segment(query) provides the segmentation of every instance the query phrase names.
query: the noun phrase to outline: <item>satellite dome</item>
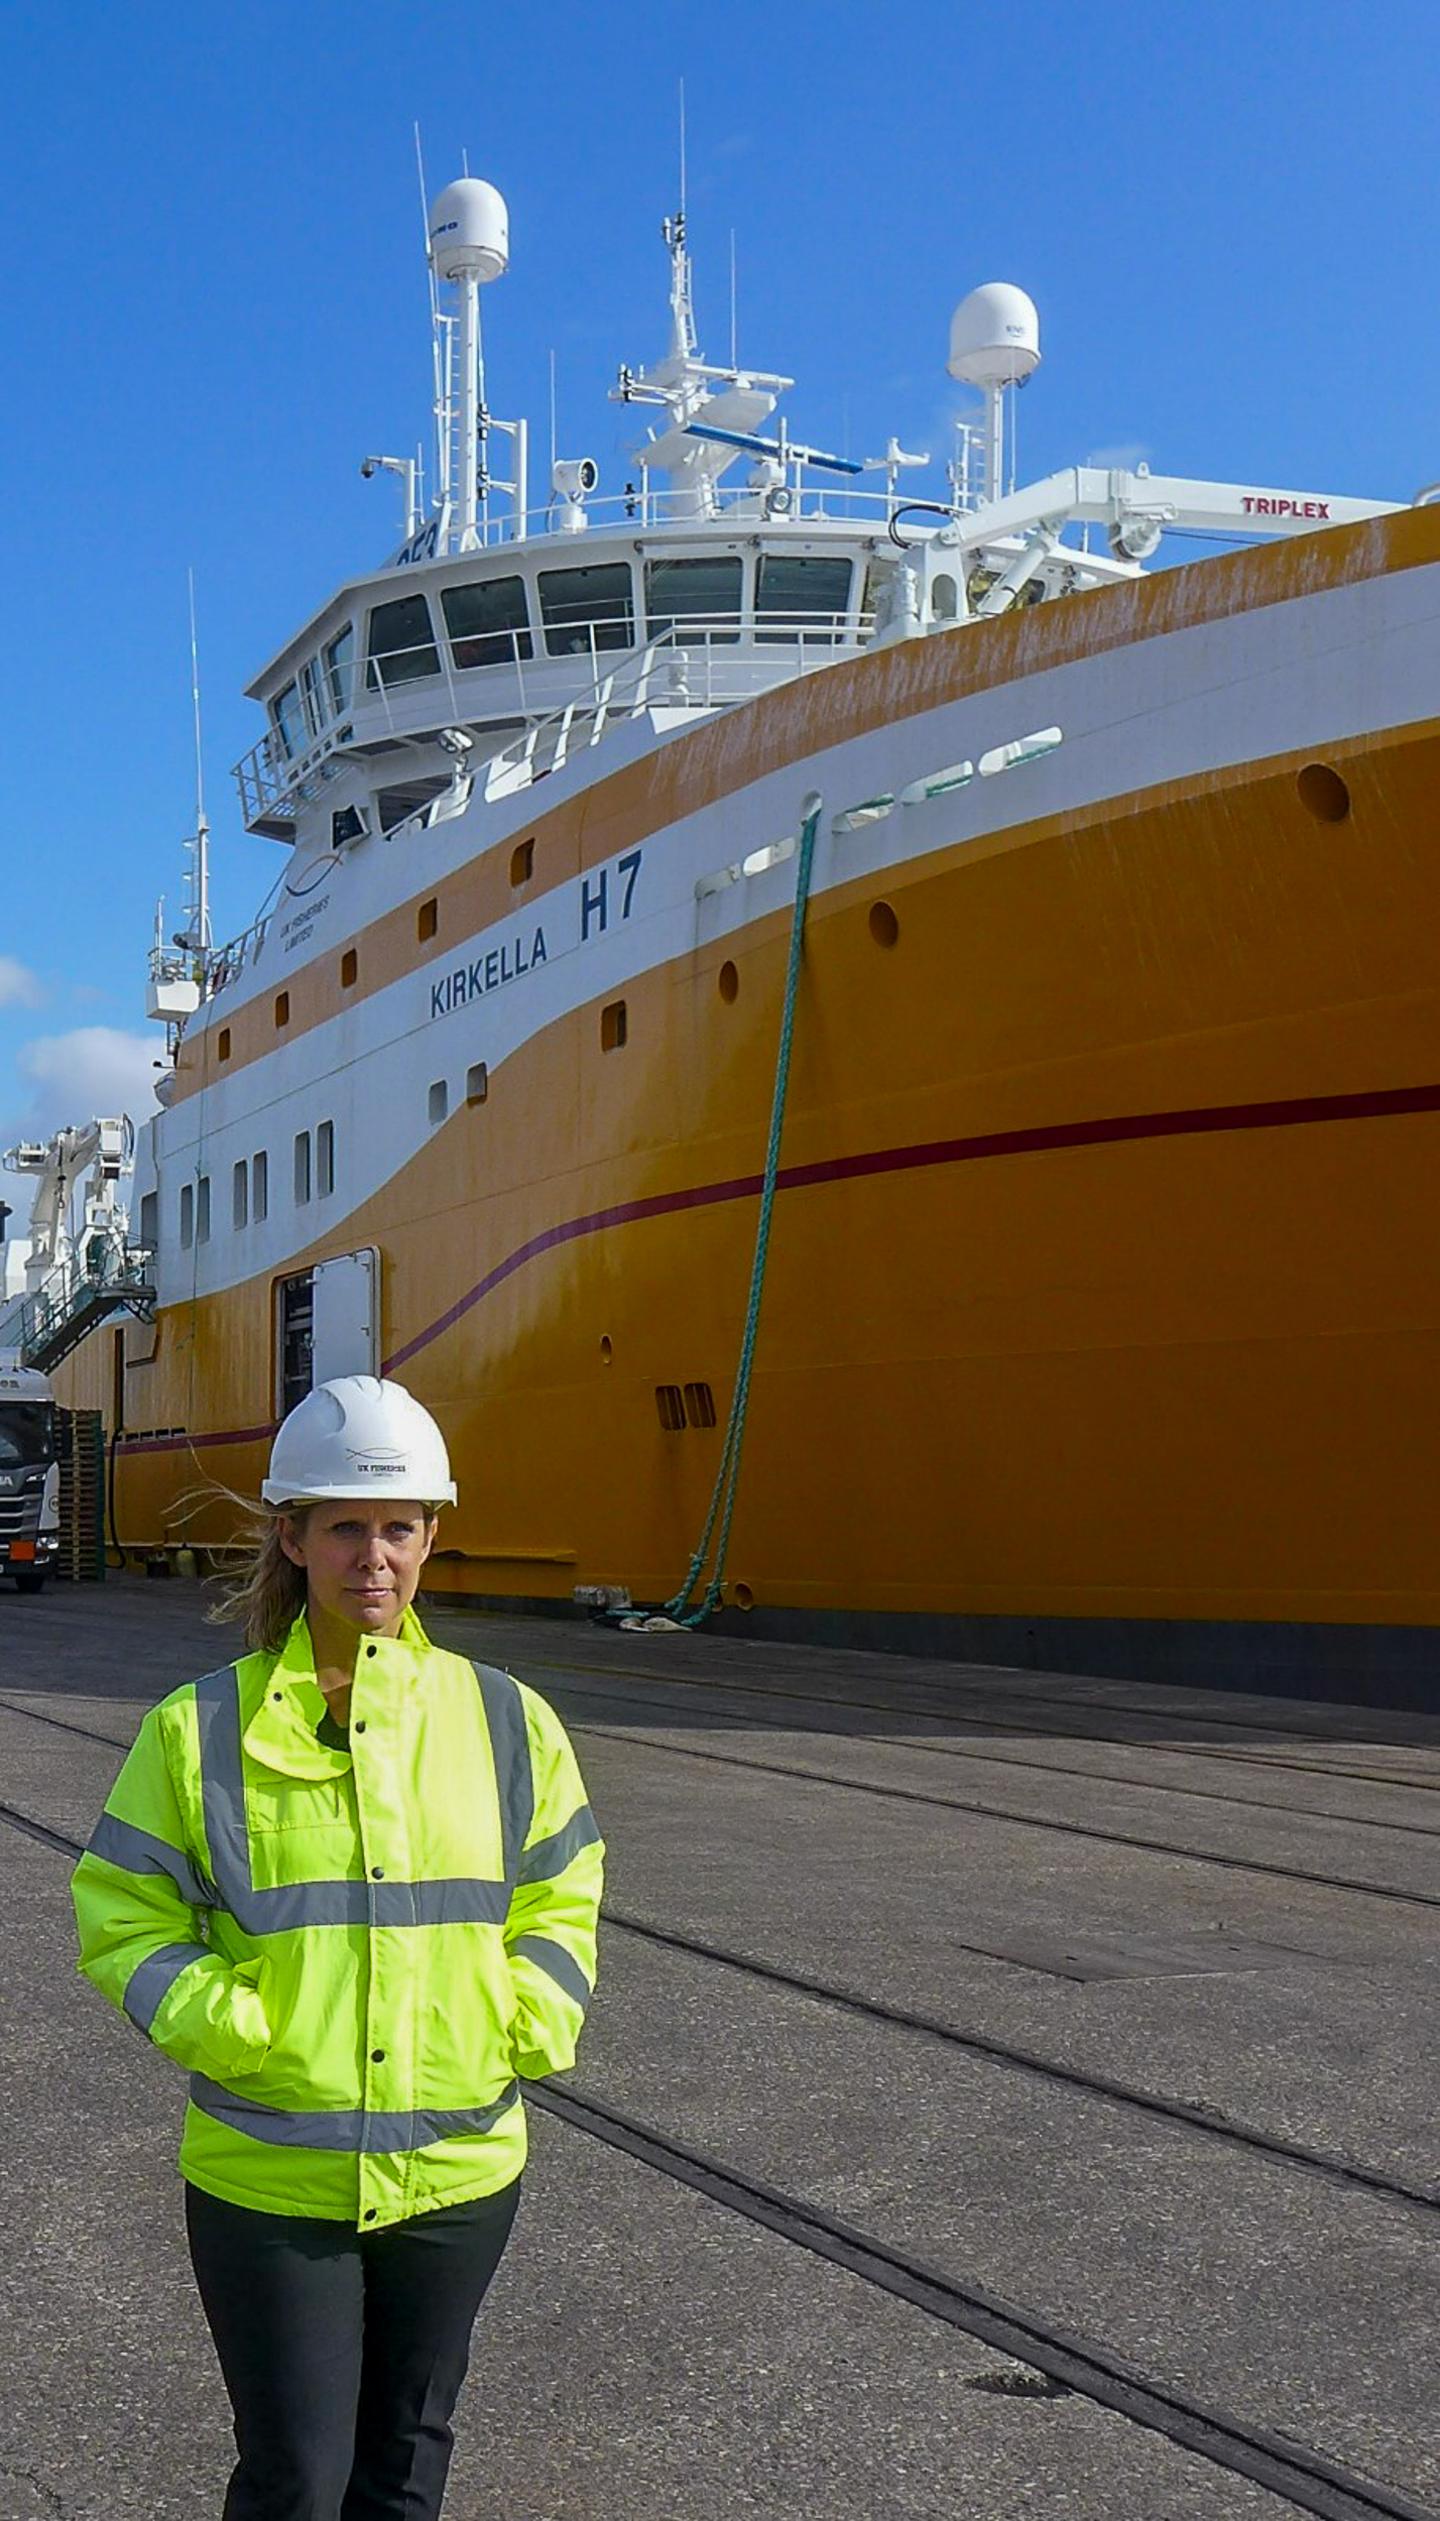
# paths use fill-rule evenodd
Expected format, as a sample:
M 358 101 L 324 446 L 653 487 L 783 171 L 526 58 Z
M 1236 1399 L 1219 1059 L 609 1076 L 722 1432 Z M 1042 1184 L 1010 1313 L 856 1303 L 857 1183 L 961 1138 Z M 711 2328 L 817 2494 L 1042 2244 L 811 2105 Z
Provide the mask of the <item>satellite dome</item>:
M 963 382 L 985 389 L 1023 383 L 1040 364 L 1039 313 L 1029 295 L 1014 285 L 996 282 L 977 287 L 956 309 L 951 319 L 948 373 Z
M 483 283 L 503 275 L 509 263 L 508 208 L 499 190 L 481 179 L 463 177 L 445 187 L 431 209 L 429 227 L 429 255 L 437 277 L 451 282 L 470 276 Z

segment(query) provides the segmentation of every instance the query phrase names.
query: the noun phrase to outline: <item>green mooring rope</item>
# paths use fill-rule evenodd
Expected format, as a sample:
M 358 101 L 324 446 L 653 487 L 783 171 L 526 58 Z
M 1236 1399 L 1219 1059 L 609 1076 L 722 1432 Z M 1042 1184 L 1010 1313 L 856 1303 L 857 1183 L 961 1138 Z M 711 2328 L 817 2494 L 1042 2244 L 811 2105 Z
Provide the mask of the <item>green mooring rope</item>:
M 779 1165 L 812 864 L 822 805 L 817 797 L 810 801 L 800 830 L 795 898 L 770 1122 L 744 1332 L 720 1460 L 704 1525 L 681 1589 L 665 1606 L 666 1614 L 686 1628 L 697 1628 L 720 1606 L 758 1328 Z M 718 1522 L 714 1570 L 697 1605 L 689 1607 L 702 1575 Z

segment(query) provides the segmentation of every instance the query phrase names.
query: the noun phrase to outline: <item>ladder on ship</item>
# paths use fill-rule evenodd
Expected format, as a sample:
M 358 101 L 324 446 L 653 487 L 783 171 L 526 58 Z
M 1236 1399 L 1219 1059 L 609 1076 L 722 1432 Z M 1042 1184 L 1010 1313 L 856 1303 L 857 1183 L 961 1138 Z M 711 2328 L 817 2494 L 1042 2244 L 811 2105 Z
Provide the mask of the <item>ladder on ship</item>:
M 95 1240 L 83 1260 L 74 1257 L 61 1263 L 42 1283 L 0 1314 L 0 1345 L 17 1350 L 21 1365 L 48 1374 L 89 1335 L 118 1312 L 128 1312 L 142 1321 L 153 1321 L 156 1297 L 150 1254 L 140 1250 Z

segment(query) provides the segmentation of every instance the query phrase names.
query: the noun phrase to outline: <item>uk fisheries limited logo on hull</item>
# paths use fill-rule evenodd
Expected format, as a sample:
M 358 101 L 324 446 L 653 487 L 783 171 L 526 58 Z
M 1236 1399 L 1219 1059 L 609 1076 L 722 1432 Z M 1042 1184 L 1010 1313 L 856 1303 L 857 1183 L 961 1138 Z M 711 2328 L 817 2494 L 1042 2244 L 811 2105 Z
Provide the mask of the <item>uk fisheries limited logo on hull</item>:
M 455 964 L 429 987 L 429 1014 L 431 1022 L 489 995 L 546 963 L 550 958 L 545 926 L 538 921 L 532 929 L 515 929 L 510 935 Z M 550 916 L 552 928 L 564 927 L 567 946 L 582 945 L 631 919 L 644 851 L 637 849 L 581 877 L 559 897 L 556 912 Z

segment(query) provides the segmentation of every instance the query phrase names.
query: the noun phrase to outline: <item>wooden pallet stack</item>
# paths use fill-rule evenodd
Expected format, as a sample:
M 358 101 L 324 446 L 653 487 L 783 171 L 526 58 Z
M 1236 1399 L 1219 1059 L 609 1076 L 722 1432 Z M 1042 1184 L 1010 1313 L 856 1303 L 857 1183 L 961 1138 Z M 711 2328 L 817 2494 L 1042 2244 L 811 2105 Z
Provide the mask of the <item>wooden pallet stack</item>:
M 101 1581 L 105 1574 L 105 1445 L 103 1421 L 100 1411 L 59 1409 L 57 1413 L 61 1524 L 60 1550 L 53 1571 L 58 1578 L 79 1581 Z

